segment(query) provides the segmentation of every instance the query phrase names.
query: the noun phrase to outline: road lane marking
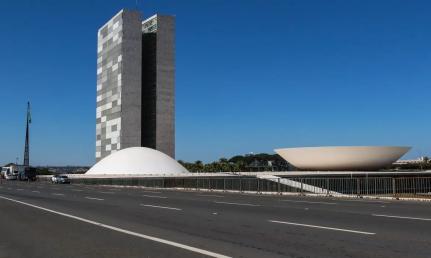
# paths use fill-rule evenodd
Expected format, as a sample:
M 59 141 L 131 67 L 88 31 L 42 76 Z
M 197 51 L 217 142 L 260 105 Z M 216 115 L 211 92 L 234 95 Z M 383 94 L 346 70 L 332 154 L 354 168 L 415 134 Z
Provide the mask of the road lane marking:
M 107 194 L 115 194 L 115 192 L 109 192 L 101 191 L 98 193 Z
M 148 240 L 168 245 L 204 255 L 212 257 L 223 258 L 231 258 L 227 256 L 198 248 L 159 238 L 139 233 L 127 230 L 117 227 L 105 224 L 80 217 L 65 213 L 49 209 L 39 206 L 24 202 L 9 198 L 0 196 L 0 198 L 31 207 L 62 216 L 77 220 L 83 222 L 97 226 L 115 231 Z
M 300 203 L 317 204 L 322 204 L 333 205 L 337 205 L 337 203 L 330 202 L 326 202 L 312 201 L 308 201 L 292 200 L 288 200 L 284 199 L 279 201 L 287 202 Z
M 140 204 L 140 206 L 150 207 L 157 208 L 166 209 L 177 210 L 181 211 L 183 209 L 171 207 L 162 206 L 148 205 L 144 204 Z
M 201 194 L 197 196 L 210 197 L 214 197 L 221 198 L 225 196 L 217 195 L 211 195 L 207 194 L 209 195 Z
M 52 193 L 52 195 L 63 196 L 65 195 L 62 193 Z
M 15 189 L 18 191 L 23 191 L 25 189 Z
M 281 221 L 273 220 L 268 220 L 269 222 L 274 223 L 285 224 L 289 225 L 306 227 L 323 229 L 330 230 L 346 232 L 360 234 L 371 235 L 375 235 L 376 233 L 361 231 L 346 229 L 336 228 L 321 226 L 307 224 L 303 224 L 290 222 Z
M 418 220 L 427 221 L 431 221 L 431 218 L 423 218 L 415 217 L 399 216 L 392 215 L 378 214 L 372 214 L 372 216 L 381 217 L 394 218 L 403 219 Z
M 245 203 L 241 203 L 225 202 L 219 202 L 215 201 L 214 203 L 223 204 L 233 205 L 246 206 L 250 206 L 257 207 L 262 205 L 253 204 Z
M 40 193 L 40 191 L 35 191 L 37 190 L 31 192 L 35 193 Z
M 84 190 L 76 189 L 71 189 L 71 191 L 83 192 L 82 191 Z
M 97 198 L 93 197 L 84 197 L 87 199 L 93 200 L 104 201 L 104 199 Z
M 389 204 L 390 202 L 385 201 L 381 201 L 365 200 L 351 200 L 335 199 L 331 199 L 334 201 L 350 202 L 356 202 L 371 203 L 385 204 Z
M 147 195 L 141 195 L 144 197 L 156 198 L 160 198 L 165 199 L 169 197 L 161 196 Z
M 163 192 L 151 191 L 142 191 L 145 193 L 155 193 L 159 194 Z

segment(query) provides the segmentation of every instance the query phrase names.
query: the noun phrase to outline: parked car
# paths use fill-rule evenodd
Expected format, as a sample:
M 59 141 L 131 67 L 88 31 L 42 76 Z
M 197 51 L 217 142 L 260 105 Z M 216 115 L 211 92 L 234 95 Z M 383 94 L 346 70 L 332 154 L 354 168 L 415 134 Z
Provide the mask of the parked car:
M 69 178 L 67 176 L 63 175 L 54 175 L 51 177 L 51 181 L 52 183 L 63 184 L 69 184 L 70 182 Z

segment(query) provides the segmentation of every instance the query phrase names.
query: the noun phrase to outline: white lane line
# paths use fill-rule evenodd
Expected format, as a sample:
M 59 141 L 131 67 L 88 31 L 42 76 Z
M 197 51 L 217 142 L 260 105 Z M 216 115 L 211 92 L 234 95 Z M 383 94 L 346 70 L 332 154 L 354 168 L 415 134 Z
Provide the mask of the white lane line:
M 338 200 L 332 200 L 334 201 L 349 202 L 357 202 L 370 203 L 385 204 L 389 204 L 390 202 L 385 201 L 381 201 L 365 200 L 344 200 L 340 199 Z
M 145 193 L 155 193 L 159 194 L 163 192 L 151 191 L 142 191 Z
M 245 203 L 240 203 L 224 202 L 219 202 L 215 201 L 214 203 L 223 204 L 233 205 L 246 206 L 250 206 L 257 207 L 262 205 L 253 204 Z
M 101 191 L 98 193 L 107 194 L 115 194 L 115 192 L 109 192 Z
M 3 188 L 1 185 L 0 188 Z
M 93 197 L 84 197 L 87 199 L 93 200 L 104 201 L 104 199 L 97 198 Z
M 25 189 L 15 189 L 18 191 L 23 191 Z
M 52 193 L 52 195 L 63 196 L 65 195 L 61 193 Z
M 28 203 L 9 198 L 0 196 L 0 198 L 31 207 L 36 208 L 41 210 L 73 219 L 90 224 L 97 226 L 115 231 L 145 239 L 176 247 L 184 249 L 193 252 L 212 257 L 223 258 L 231 258 L 227 256 L 209 251 L 186 245 L 171 241 L 135 232 L 127 230 L 117 227 L 90 220 L 80 217 L 68 214 L 38 206 Z
M 37 190 L 31 192 L 35 193 L 40 193 L 40 191 L 35 191 Z
M 290 222 L 281 221 L 273 220 L 268 220 L 269 222 L 274 223 L 285 224 L 289 225 L 306 227 L 323 229 L 330 230 L 346 232 L 353 233 L 369 235 L 375 235 L 376 233 L 361 231 L 346 229 L 336 228 L 321 226 L 307 224 L 303 224 Z
M 181 211 L 183 209 L 171 207 L 162 206 L 148 205 L 144 204 L 140 204 L 140 206 L 150 207 L 155 208 L 168 209 L 173 210 L 177 210 Z
M 415 217 L 399 216 L 392 215 L 378 214 L 372 214 L 372 216 L 381 217 L 394 218 L 403 219 L 418 220 L 427 221 L 431 221 L 431 218 L 423 218 Z
M 142 195 L 143 197 L 158 198 L 166 199 L 168 197 L 163 196 L 159 196 L 149 195 Z
M 76 189 L 71 189 L 71 191 L 83 192 L 82 191 L 84 190 Z
M 201 194 L 197 196 L 210 197 L 214 197 L 221 198 L 225 196 L 217 195 L 209 195 Z
M 317 204 L 322 204 L 333 205 L 337 205 L 337 203 L 330 202 L 326 202 L 312 201 L 304 201 L 296 200 L 292 200 L 282 199 L 284 200 L 279 200 L 285 202 L 300 203 Z

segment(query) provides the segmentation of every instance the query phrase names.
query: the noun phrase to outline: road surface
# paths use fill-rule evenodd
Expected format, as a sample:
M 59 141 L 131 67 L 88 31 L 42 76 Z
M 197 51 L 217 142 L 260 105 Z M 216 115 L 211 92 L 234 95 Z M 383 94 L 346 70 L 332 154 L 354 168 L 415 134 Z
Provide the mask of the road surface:
M 40 182 L 3 181 L 0 185 L 0 257 L 333 257 L 431 257 L 431 202 L 414 202 L 358 199 L 341 199 L 326 197 L 274 196 L 251 195 L 217 192 L 194 192 L 162 190 L 151 190 L 79 185 L 56 185 Z

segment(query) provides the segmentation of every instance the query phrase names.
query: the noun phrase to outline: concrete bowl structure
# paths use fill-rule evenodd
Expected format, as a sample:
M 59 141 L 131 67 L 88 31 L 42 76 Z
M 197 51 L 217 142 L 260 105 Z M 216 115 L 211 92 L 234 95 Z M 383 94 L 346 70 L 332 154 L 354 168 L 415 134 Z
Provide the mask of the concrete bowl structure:
M 149 175 L 172 175 L 189 174 L 189 171 L 176 161 L 169 156 L 159 151 L 150 148 L 140 147 L 130 147 L 111 154 L 98 162 L 85 174 L 88 175 L 122 175 L 126 176 Z
M 335 146 L 333 147 L 313 147 L 291 148 L 275 149 L 275 152 L 288 162 L 300 170 L 321 171 L 363 171 L 378 170 L 387 167 L 400 158 L 411 149 L 411 147 L 393 146 Z

